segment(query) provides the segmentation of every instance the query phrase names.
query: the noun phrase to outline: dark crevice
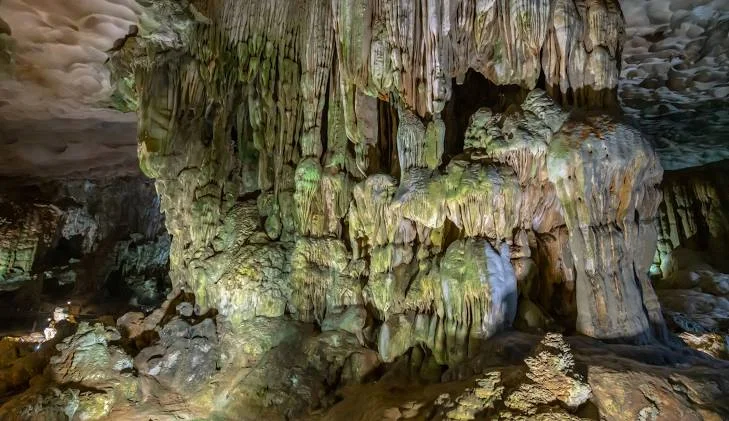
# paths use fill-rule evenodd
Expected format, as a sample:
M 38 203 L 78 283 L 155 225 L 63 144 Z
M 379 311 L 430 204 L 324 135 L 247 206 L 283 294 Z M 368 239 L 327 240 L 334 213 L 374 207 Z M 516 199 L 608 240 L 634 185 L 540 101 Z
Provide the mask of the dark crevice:
M 43 262 L 38 262 L 45 266 L 61 266 L 68 263 L 70 259 L 81 259 L 84 253 L 83 249 L 84 237 L 81 235 L 76 235 L 69 238 L 61 237 L 54 249 L 50 250 Z
M 211 102 L 206 109 L 202 127 L 201 139 L 202 143 L 206 146 L 211 146 L 215 132 L 214 129 L 215 121 L 217 113 L 217 108 L 215 104 Z
M 547 85 L 543 88 L 558 104 L 567 109 L 598 110 L 603 113 L 621 114 L 621 109 L 617 97 L 617 89 L 603 89 L 597 90 L 591 87 L 587 87 L 576 89 L 568 88 L 564 93 L 558 85 Z
M 320 122 L 320 138 L 322 146 L 322 155 L 324 155 L 324 152 L 328 150 L 328 124 L 329 104 L 331 85 L 331 79 L 328 79 L 326 88 L 325 93 L 323 97 L 324 103 L 321 114 Z
M 396 107 L 389 102 L 379 99 L 377 100 L 378 122 L 378 136 L 376 148 L 370 148 L 369 152 L 370 162 L 368 170 L 368 174 L 383 173 L 389 174 L 395 177 L 399 176 L 400 171 L 397 147 L 397 132 L 399 121 L 398 115 Z
M 450 245 L 455 241 L 463 238 L 464 234 L 463 230 L 456 226 L 449 218 L 445 218 L 443 229 L 443 241 L 441 247 L 443 251 L 447 250 Z
M 497 113 L 506 112 L 510 106 L 522 103 L 529 91 L 517 85 L 497 85 L 487 79 L 481 74 L 469 68 L 461 84 L 456 83 L 456 79 L 451 80 L 453 88 L 451 98 L 446 104 L 441 116 L 445 124 L 444 156 L 442 162 L 447 163 L 455 156 L 463 152 L 465 134 L 470 122 L 470 118 L 478 109 L 486 107 Z
M 233 151 L 235 155 L 239 155 L 239 141 L 237 125 L 233 124 L 231 127 L 230 132 L 230 136 L 231 144 Z

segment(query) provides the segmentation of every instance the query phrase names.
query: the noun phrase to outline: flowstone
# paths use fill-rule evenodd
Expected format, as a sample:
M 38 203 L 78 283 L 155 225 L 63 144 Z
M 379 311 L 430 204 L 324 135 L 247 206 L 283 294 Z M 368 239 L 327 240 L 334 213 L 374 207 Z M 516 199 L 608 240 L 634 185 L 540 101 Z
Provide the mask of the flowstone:
M 114 250 L 112 261 L 88 262 L 89 278 L 119 284 L 134 294 L 130 302 L 140 307 L 116 320 L 120 330 L 84 323 L 62 340 L 45 376 L 0 410 L 0 419 L 13 409 L 24 417 L 148 419 L 163 416 L 191 419 L 470 419 L 538 420 L 689 418 L 727 418 L 727 365 L 705 355 L 723 356 L 729 318 L 729 261 L 719 251 L 702 260 L 692 258 L 685 250 L 699 253 L 729 244 L 726 178 L 714 166 L 685 176 L 669 175 L 662 186 L 663 170 L 650 142 L 622 120 L 617 94 L 626 27 L 618 0 L 135 0 L 129 16 L 135 23 L 108 53 L 115 107 L 137 111 L 139 168 L 152 179 L 160 201 L 144 203 L 133 198 L 150 196 L 149 184 L 127 196 L 122 185 L 68 182 L 63 219 L 53 206 L 0 205 L 0 291 L 21 290 L 34 297 L 42 279 L 37 276 L 45 249 L 56 243 L 88 255 L 108 247 Z M 0 367 L 10 378 L 0 391 L 25 388 L 46 354 L 34 359 L 10 358 Z M 77 257 L 56 256 L 63 264 L 40 272 L 60 288 L 83 282 Z M 13 74 L 16 53 L 8 26 L 0 20 L 0 73 Z M 667 325 L 704 354 L 680 348 L 667 333 Z M 146 315 L 166 295 L 164 281 L 168 271 L 173 290 L 159 308 Z M 666 2 L 647 7 L 653 26 Z M 657 45 L 665 41 L 665 32 L 639 35 Z M 156 211 L 161 208 L 168 234 L 162 233 Z M 682 30 L 704 35 L 704 28 L 687 24 Z M 35 340 L 49 339 L 55 332 L 35 333 Z M 722 24 L 705 33 L 722 35 Z M 115 227 L 128 227 L 121 239 Z

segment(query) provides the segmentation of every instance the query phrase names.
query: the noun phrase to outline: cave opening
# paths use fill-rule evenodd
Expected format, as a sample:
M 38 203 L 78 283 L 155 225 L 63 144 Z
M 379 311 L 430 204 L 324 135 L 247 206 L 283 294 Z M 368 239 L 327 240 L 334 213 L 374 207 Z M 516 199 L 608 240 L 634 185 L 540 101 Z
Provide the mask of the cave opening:
M 57 266 L 66 264 L 70 261 L 80 259 L 84 253 L 84 245 L 85 237 L 81 233 L 70 237 L 61 237 L 58 241 L 58 245 L 49 252 L 46 261 L 46 265 L 51 266 Z
M 463 152 L 465 134 L 471 117 L 478 109 L 486 107 L 495 113 L 504 113 L 512 106 L 517 106 L 523 102 L 530 90 L 517 85 L 496 85 L 480 73 L 470 68 L 460 84 L 454 77 L 452 81 L 452 92 L 450 100 L 446 104 L 441 116 L 446 126 L 444 144 L 444 154 L 442 162 L 446 164 L 455 156 Z
M 106 278 L 103 288 L 103 295 L 106 300 L 121 302 L 127 302 L 133 297 L 133 290 L 126 283 L 124 273 L 120 268 L 111 272 Z
M 67 297 L 73 294 L 80 286 L 81 281 L 78 276 L 85 271 L 79 264 L 85 255 L 84 245 L 87 240 L 83 234 L 78 234 L 67 237 L 61 236 L 54 247 L 46 253 L 45 257 L 36 261 L 33 270 L 42 281 L 42 293 L 51 300 L 61 302 Z

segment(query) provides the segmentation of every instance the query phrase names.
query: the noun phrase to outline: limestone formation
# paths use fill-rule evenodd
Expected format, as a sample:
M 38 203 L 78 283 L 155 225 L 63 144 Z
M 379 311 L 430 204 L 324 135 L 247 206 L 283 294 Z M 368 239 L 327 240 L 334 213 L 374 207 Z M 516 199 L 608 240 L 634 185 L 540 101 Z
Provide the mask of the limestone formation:
M 652 336 L 663 337 L 665 328 L 658 302 L 647 274 L 652 259 L 650 251 L 657 235 L 653 223 L 661 197 L 658 187 L 663 172 L 655 153 L 637 131 L 602 118 L 565 124 L 550 145 L 547 162 L 549 178 L 555 185 L 570 236 L 570 246 L 576 270 L 577 317 L 577 330 L 591 336 L 609 339 L 632 338 L 639 340 L 650 340 Z
M 725 205 L 729 199 L 729 185 L 727 181 L 727 167 L 725 162 L 679 171 L 667 172 L 662 187 L 664 200 L 660 207 L 658 225 L 659 234 L 658 253 L 654 261 L 655 267 L 652 272 L 661 273 L 666 277 L 679 268 L 680 262 L 674 262 L 667 256 L 680 246 L 700 253 L 708 264 L 725 273 L 729 272 L 724 252 L 729 241 L 729 214 Z
M 278 317 L 288 312 L 300 321 L 320 321 L 338 307 L 367 304 L 380 328 L 378 341 L 387 361 L 421 342 L 443 361 L 463 359 L 474 345 L 513 323 L 519 294 L 549 304 L 559 293 L 568 298 L 560 316 L 576 319 L 578 331 L 597 337 L 642 341 L 664 338 L 662 317 L 646 274 L 653 240 L 650 232 L 660 197 L 657 187 L 663 170 L 641 134 L 605 116 L 582 119 L 557 105 L 606 106 L 614 93 L 623 26 L 618 6 L 612 2 L 584 5 L 512 2 L 439 6 L 306 1 L 295 7 L 289 2 L 230 4 L 197 8 L 209 19 L 185 27 L 175 56 L 157 52 L 155 63 L 138 68 L 140 103 L 140 158 L 143 171 L 155 178 L 172 236 L 171 273 L 173 284 L 194 293 L 200 315 L 213 307 L 236 324 L 257 317 Z M 506 107 L 476 111 L 465 134 L 463 154 L 444 160 L 453 117 L 444 118 L 445 104 L 452 99 L 452 78 L 462 82 L 469 67 L 498 85 L 513 83 L 532 89 L 543 71 L 549 93 L 534 89 Z M 559 238 L 557 247 L 528 243 L 530 238 Z M 610 200 L 620 204 L 614 210 L 602 209 Z M 591 191 L 592 184 L 605 186 L 606 192 Z
M 61 384 L 67 383 L 82 384 L 88 387 L 96 387 L 113 378 L 110 372 L 123 370 L 131 367 L 131 359 L 119 348 L 109 348 L 108 343 L 122 338 L 114 328 L 106 329 L 100 323 L 92 327 L 85 323 L 81 323 L 75 335 L 68 338 L 56 347 L 62 352 L 51 360 L 52 373 L 55 380 Z
M 729 244 L 725 181 L 698 171 L 690 177 L 665 175 L 652 141 L 622 119 L 618 91 L 626 28 L 624 13 L 616 0 L 416 0 L 173 0 L 118 2 L 111 8 L 120 15 L 106 37 L 116 34 L 101 82 L 117 110 L 137 110 L 139 167 L 153 182 L 159 201 L 147 201 L 149 186 L 126 193 L 114 183 L 67 181 L 47 204 L 21 211 L 12 200 L 0 220 L 0 289 L 14 289 L 22 280 L 56 280 L 58 288 L 92 279 L 90 292 L 128 292 L 133 312 L 114 314 L 119 330 L 85 323 L 61 342 L 44 379 L 10 405 L 32 415 L 148 419 L 163 413 L 182 418 L 223 419 L 473 419 L 548 420 L 619 419 L 621 405 L 632 419 L 651 419 L 674 413 L 690 419 L 726 416 L 727 365 L 705 355 L 724 356 L 729 316 L 729 270 L 721 250 L 703 260 L 696 255 Z M 56 251 L 64 244 L 82 255 L 45 268 L 45 247 Z M 0 24 L 0 64 L 4 60 L 6 32 Z M 687 343 L 705 353 L 682 348 L 668 327 Z M 651 16 L 667 5 L 660 2 L 651 5 Z M 114 200 L 99 199 L 96 192 L 107 192 Z M 118 22 L 133 24 L 120 33 Z M 74 171 L 53 167 L 66 177 Z M 346 411 L 353 401 L 360 411 Z
M 141 373 L 153 377 L 166 386 L 176 391 L 191 394 L 200 389 L 216 370 L 219 352 L 218 339 L 215 324 L 211 319 L 205 319 L 194 326 L 179 317 L 168 323 L 159 330 L 159 342 L 141 350 L 134 360 L 134 366 Z
M 0 290 L 12 290 L 20 288 L 24 283 L 30 280 L 33 263 L 49 249 L 57 239 L 56 235 L 61 216 L 60 210 L 51 206 L 31 206 L 24 208 L 12 203 L 0 203 L 2 207 L 2 216 L 0 216 Z
M 668 172 L 662 185 L 664 200 L 659 209 L 657 225 L 659 241 L 651 270 L 664 313 L 671 329 L 689 346 L 718 357 L 726 356 L 729 349 L 729 322 L 727 318 L 727 300 L 729 292 L 729 269 L 726 258 L 726 245 L 729 241 L 727 226 L 729 215 L 726 210 L 728 194 L 725 162 L 697 168 Z
M 164 231 L 164 221 L 152 184 L 139 176 L 114 179 L 77 179 L 64 181 L 51 179 L 31 181 L 14 179 L 0 188 L 0 259 L 0 289 L 15 291 L 16 304 L 37 305 L 43 285 L 52 285 L 59 290 L 69 288 L 84 293 L 117 288 L 113 293 L 132 301 L 137 305 L 156 305 L 165 294 L 168 267 L 169 237 Z
M 506 407 L 530 413 L 534 413 L 538 406 L 558 400 L 569 408 L 575 409 L 587 401 L 591 394 L 591 390 L 581 375 L 575 372 L 575 362 L 569 346 L 559 334 L 547 334 L 535 351 L 535 355 L 526 359 L 525 362 L 529 369 L 526 375 L 533 383 L 525 383 L 508 397 L 506 401 Z
M 116 401 L 133 400 L 137 398 L 137 381 L 129 372 L 132 367 L 132 359 L 119 347 L 109 344 L 122 338 L 114 328 L 106 328 L 99 323 L 92 327 L 83 321 L 78 326 L 76 333 L 57 346 L 60 353 L 52 358 L 49 365 L 51 378 L 54 383 L 64 386 L 77 395 L 78 403 L 68 416 L 80 419 L 100 419 L 109 415 Z

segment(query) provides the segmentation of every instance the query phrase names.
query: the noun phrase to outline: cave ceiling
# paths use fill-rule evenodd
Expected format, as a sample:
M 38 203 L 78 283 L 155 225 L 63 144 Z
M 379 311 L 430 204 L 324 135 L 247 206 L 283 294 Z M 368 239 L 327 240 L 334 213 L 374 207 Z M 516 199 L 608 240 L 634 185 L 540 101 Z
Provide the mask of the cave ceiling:
M 630 120 L 652 138 L 666 169 L 689 167 L 729 157 L 729 0 L 654 0 L 650 1 L 622 0 L 621 4 L 625 18 L 627 39 L 623 51 L 623 61 L 619 94 L 623 108 Z
M 19 176 L 27 174 L 54 177 L 112 173 L 122 175 L 136 170 L 136 119 L 133 113 L 125 113 L 110 107 L 113 91 L 107 64 L 108 51 L 114 47 L 115 41 L 124 37 L 137 19 L 141 9 L 134 0 L 75 0 L 71 2 L 52 0 L 2 0 L 0 4 L 0 16 L 5 23 L 0 25 L 0 50 L 0 169 L 0 175 Z
M 78 0 L 72 4 L 53 0 L 1 0 L 0 5 L 0 116 L 0 175 L 38 174 L 54 177 L 78 174 L 126 173 L 137 171 L 135 116 L 128 104 L 119 104 L 108 63 L 109 56 L 143 16 L 144 10 L 135 0 Z M 700 165 L 729 157 L 729 0 L 669 0 L 633 1 L 621 0 L 626 23 L 626 39 L 623 51 L 619 98 L 628 121 L 640 127 L 654 143 L 666 170 Z

